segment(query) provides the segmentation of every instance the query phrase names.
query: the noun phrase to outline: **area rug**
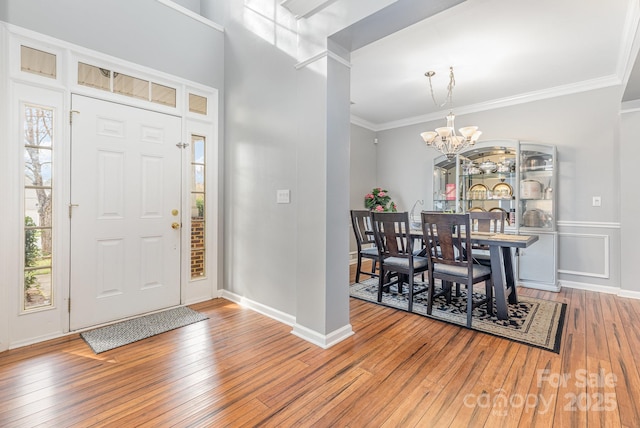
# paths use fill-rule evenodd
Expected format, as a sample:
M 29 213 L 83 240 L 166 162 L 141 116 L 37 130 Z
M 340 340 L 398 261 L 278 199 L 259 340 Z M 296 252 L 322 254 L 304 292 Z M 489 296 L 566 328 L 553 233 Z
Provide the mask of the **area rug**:
M 131 343 L 168 331 L 172 330 L 207 319 L 209 317 L 187 307 L 179 307 L 173 309 L 167 310 L 120 322 L 110 325 L 81 333 L 80 335 L 87 343 L 96 354 L 101 353 Z
M 524 296 L 518 296 L 518 304 L 508 304 L 509 320 L 498 320 L 496 316 L 487 314 L 485 305 L 475 308 L 473 312 L 472 329 L 478 331 L 554 352 L 559 353 L 561 340 L 564 324 L 566 304 Z M 450 306 L 442 295 L 434 300 L 432 315 L 427 315 L 427 293 L 418 294 L 414 298 L 413 313 L 454 324 L 459 325 L 466 328 L 466 290 L 461 286 L 461 297 L 455 297 L 455 291 Z M 408 299 L 405 285 L 403 294 L 397 294 L 397 285 L 391 285 L 389 293 L 384 292 L 382 302 L 378 303 L 377 298 L 378 280 L 374 278 L 350 285 L 350 292 L 351 297 L 406 311 L 408 310 Z M 424 285 L 416 284 L 414 290 L 423 289 Z M 477 299 L 484 297 L 484 294 L 474 293 Z M 439 283 L 436 283 L 436 293 L 439 289 Z

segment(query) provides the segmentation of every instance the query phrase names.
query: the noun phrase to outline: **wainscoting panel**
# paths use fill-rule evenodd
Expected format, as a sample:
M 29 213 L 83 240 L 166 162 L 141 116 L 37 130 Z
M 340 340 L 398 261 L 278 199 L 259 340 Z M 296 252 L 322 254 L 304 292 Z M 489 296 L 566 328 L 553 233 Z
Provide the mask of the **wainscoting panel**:
M 559 233 L 559 238 L 561 243 L 560 250 L 560 257 L 561 263 L 558 272 L 568 274 L 600 278 L 609 278 L 610 254 L 609 248 L 610 242 L 609 235 L 595 234 L 567 233 Z
M 602 288 L 608 292 L 620 289 L 620 223 L 605 222 L 559 221 L 558 226 L 558 271 L 561 285 L 566 287 L 598 290 Z

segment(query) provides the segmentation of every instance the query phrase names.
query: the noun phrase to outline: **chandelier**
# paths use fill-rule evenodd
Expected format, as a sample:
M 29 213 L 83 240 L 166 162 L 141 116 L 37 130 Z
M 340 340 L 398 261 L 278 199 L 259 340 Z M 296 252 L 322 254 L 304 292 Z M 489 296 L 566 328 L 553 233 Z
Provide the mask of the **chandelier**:
M 447 123 L 446 127 L 437 128 L 433 131 L 423 132 L 420 134 L 426 145 L 432 147 L 441 152 L 450 160 L 461 150 L 474 145 L 482 133 L 477 126 L 469 126 L 461 128 L 458 131 L 461 135 L 456 134 L 454 124 L 455 116 L 451 110 L 452 102 L 452 92 L 455 85 L 454 69 L 450 66 L 449 83 L 447 87 L 447 99 L 443 104 L 438 104 L 435 97 L 432 84 L 432 78 L 436 72 L 428 70 L 425 74 L 429 80 L 431 96 L 436 106 L 441 107 L 448 103 L 450 109 L 449 113 L 446 117 Z

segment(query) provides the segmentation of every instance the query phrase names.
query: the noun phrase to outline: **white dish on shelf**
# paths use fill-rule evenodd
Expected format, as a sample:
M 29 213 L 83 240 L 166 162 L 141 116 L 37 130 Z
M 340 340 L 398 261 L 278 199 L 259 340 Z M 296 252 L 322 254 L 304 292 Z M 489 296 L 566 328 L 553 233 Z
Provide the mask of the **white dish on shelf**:
M 526 179 L 521 181 L 520 188 L 520 195 L 521 199 L 542 199 L 542 189 L 543 185 L 537 180 Z

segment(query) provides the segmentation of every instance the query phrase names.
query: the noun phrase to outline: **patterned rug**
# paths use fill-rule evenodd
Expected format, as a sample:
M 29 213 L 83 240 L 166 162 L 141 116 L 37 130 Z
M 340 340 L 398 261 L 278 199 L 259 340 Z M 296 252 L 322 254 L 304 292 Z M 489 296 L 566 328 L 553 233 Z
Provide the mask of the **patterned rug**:
M 80 335 L 92 349 L 97 354 L 165 332 L 197 322 L 207 319 L 209 317 L 187 307 L 179 307 L 172 309 L 163 311 L 132 319 L 81 333 Z
M 491 316 L 487 314 L 485 305 L 479 306 L 473 310 L 472 329 L 557 353 L 559 352 L 567 304 L 523 296 L 518 296 L 519 303 L 508 306 L 509 320 L 498 320 L 495 314 Z M 414 298 L 413 312 L 417 314 L 458 325 L 466 328 L 466 290 L 461 286 L 461 296 L 456 298 L 454 291 L 451 305 L 447 305 L 445 297 L 441 296 L 435 299 L 431 316 L 427 315 L 427 293 L 418 294 Z M 378 304 L 377 299 L 378 280 L 374 278 L 350 285 L 350 296 Z M 389 293 L 383 292 L 382 305 L 406 311 L 408 307 L 408 299 L 405 285 L 403 294 L 397 294 L 397 285 L 391 285 Z M 414 290 L 424 289 L 424 285 L 421 283 L 414 285 Z M 477 299 L 484 297 L 484 294 L 473 292 Z M 439 282 L 436 286 L 436 293 L 440 289 Z M 484 290 L 484 283 L 480 287 Z

